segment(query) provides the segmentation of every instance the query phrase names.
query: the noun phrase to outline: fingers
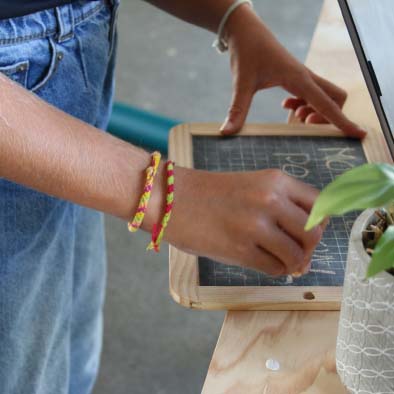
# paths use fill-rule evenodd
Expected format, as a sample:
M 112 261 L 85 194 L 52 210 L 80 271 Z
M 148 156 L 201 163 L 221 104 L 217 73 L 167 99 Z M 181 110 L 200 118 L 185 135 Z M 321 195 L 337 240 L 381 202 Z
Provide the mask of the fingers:
M 347 92 L 341 88 L 329 81 L 310 71 L 312 78 L 338 105 L 338 106 L 342 109 L 345 102 L 347 98 Z
M 286 202 L 286 214 L 279 216 L 278 220 L 278 224 L 282 229 L 302 246 L 306 256 L 310 256 L 321 238 L 323 232 L 321 227 L 316 227 L 311 231 L 305 232 L 304 228 L 308 218 L 308 214 L 301 208 L 297 205 L 290 201 Z
M 251 260 L 248 264 L 248 268 L 255 269 L 253 270 L 261 271 L 267 274 L 274 276 L 284 275 L 286 272 L 286 268 L 284 264 L 280 260 L 264 249 L 260 247 L 256 246 L 254 252 L 251 256 Z
M 249 110 L 254 93 L 254 90 L 246 87 L 236 86 L 235 90 L 233 94 L 232 102 L 226 119 L 220 129 L 223 135 L 229 135 L 234 134 L 240 131 L 244 124 Z
M 318 115 L 311 106 L 307 105 L 306 101 L 300 98 L 289 97 L 282 101 L 282 108 L 293 111 L 296 118 L 302 122 L 309 124 L 325 124 L 329 122 L 326 119 L 319 114 Z
M 300 121 L 305 122 L 306 118 L 310 115 L 316 112 L 314 110 L 311 106 L 307 105 L 303 105 L 298 107 L 294 114 Z
M 289 97 L 282 101 L 282 108 L 294 111 L 294 116 L 302 122 L 309 123 L 319 124 L 328 123 L 328 121 L 314 110 L 311 106 L 307 105 L 306 101 L 300 98 Z
M 308 214 L 311 212 L 313 205 L 319 194 L 319 190 L 315 188 L 292 177 L 289 177 L 288 182 L 287 190 L 288 194 L 288 197 L 292 202 L 300 207 Z
M 329 123 L 323 116 L 315 112 L 311 112 L 304 120 L 306 124 L 325 124 Z
M 312 107 L 308 105 L 302 104 L 303 100 L 295 99 L 296 101 L 294 104 L 290 104 L 291 108 L 288 106 L 282 106 L 287 109 L 291 109 L 294 113 L 294 116 L 299 120 L 307 124 L 325 124 L 330 123 L 323 116 L 316 112 Z
M 303 266 L 307 263 L 305 260 L 306 255 L 302 247 L 285 232 L 280 228 L 272 223 L 269 229 L 261 234 L 261 242 L 260 246 L 262 250 L 266 251 L 278 260 L 284 265 L 286 271 L 281 274 L 289 273 L 302 270 Z
M 338 105 L 342 109 L 345 102 L 347 98 L 347 92 L 336 85 L 314 73 L 310 72 L 311 75 L 314 80 Z M 302 120 L 307 124 L 324 124 L 329 123 L 326 118 L 324 118 L 321 114 L 314 112 L 316 111 L 312 111 Z
M 288 98 L 283 101 L 282 106 L 287 109 L 295 110 L 295 116 L 302 121 L 306 123 L 313 123 L 318 124 L 330 122 L 336 126 L 350 137 L 361 138 L 365 137 L 366 132 L 350 120 L 343 114 L 342 109 L 347 97 L 347 93 L 342 89 L 329 81 L 308 70 L 306 77 L 301 78 L 284 87 L 290 92 L 299 97 L 296 98 Z
M 282 107 L 285 109 L 296 111 L 298 108 L 299 107 L 307 104 L 306 101 L 300 98 L 290 97 L 289 97 L 282 101 Z
M 318 84 L 311 78 L 307 78 L 303 85 L 299 85 L 300 92 L 296 92 L 307 101 L 311 107 L 331 123 L 335 125 L 347 135 L 351 137 L 360 138 L 365 138 L 366 132 L 361 129 L 354 123 L 349 120 L 342 112 L 341 108 Z

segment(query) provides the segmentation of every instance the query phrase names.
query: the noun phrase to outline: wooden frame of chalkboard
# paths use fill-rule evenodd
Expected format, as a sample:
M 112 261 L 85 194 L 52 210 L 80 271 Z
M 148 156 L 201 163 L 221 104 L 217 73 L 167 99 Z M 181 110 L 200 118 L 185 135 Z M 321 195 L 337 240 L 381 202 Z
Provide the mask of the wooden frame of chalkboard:
M 170 245 L 169 254 L 169 282 L 170 292 L 174 300 L 185 307 L 200 309 L 216 310 L 220 309 L 229 310 L 339 310 L 342 296 L 342 287 L 332 286 L 327 287 L 319 286 L 199 286 L 199 276 L 198 257 L 181 251 Z M 197 124 L 182 124 L 171 130 L 169 141 L 169 156 L 177 165 L 193 169 L 193 136 L 219 136 L 219 124 L 213 123 L 199 123 Z M 343 137 L 343 133 L 328 125 L 280 124 L 247 124 L 238 136 L 268 136 Z M 362 141 L 363 150 L 368 162 L 392 162 L 391 158 L 385 139 L 381 133 L 372 133 Z

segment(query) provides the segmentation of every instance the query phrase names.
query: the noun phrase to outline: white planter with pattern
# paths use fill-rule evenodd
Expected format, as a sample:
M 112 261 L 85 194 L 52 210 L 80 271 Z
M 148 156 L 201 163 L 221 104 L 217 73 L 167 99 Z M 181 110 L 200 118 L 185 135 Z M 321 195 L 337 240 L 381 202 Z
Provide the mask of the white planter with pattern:
M 350 239 L 339 326 L 336 357 L 338 374 L 350 393 L 359 394 L 394 394 L 394 276 L 384 272 L 371 279 L 365 280 L 367 268 L 370 258 L 364 249 L 362 241 L 362 232 L 372 218 L 373 210 L 367 210 L 360 215 L 353 226 Z

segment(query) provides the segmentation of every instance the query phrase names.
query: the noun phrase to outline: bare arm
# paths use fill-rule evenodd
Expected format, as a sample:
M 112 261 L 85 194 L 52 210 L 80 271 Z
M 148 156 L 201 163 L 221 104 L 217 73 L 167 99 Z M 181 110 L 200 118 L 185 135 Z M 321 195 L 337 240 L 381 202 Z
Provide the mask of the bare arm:
M 76 119 L 49 105 L 10 80 L 0 73 L 0 176 L 48 194 L 86 206 L 126 219 L 130 218 L 138 203 L 138 199 L 142 189 L 145 177 L 144 171 L 150 161 L 150 154 Z M 156 189 L 154 205 L 158 207 L 151 220 L 159 220 L 161 196 Z M 159 189 L 162 185 L 158 182 L 155 187 Z
M 306 234 L 303 229 L 309 212 L 318 193 L 314 189 L 291 178 L 276 170 L 269 170 L 247 173 L 213 173 L 191 170 L 177 167 L 175 171 L 175 202 L 172 218 L 165 234 L 167 241 L 189 252 L 210 257 L 222 262 L 250 267 L 273 274 L 306 270 L 312 252 L 320 238 L 322 229 L 318 228 Z M 135 212 L 145 179 L 145 170 L 150 161 L 150 154 L 82 122 L 52 107 L 0 74 L 0 176 L 48 194 L 114 215 L 127 220 Z M 166 188 L 164 170 L 162 164 L 155 182 L 152 197 L 143 226 L 143 230 L 150 231 L 154 223 L 159 223 L 163 214 Z

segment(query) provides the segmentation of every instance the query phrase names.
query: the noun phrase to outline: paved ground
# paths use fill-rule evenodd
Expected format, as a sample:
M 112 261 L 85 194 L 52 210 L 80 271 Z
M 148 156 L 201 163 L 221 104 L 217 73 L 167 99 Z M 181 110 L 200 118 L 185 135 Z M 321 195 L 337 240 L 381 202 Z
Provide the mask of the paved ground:
M 168 293 L 168 254 L 166 248 L 158 256 L 144 252 L 148 237 L 141 233 L 131 237 L 121 221 L 107 217 L 107 235 L 109 270 L 107 299 L 105 313 L 106 318 L 104 348 L 101 372 L 94 394 L 193 394 L 200 393 L 209 363 L 224 316 L 223 312 L 199 312 L 183 309 L 172 301 Z M 124 1 L 120 13 L 120 34 L 117 99 L 185 121 L 222 121 L 231 96 L 231 82 L 227 56 L 220 56 L 210 47 L 214 35 L 181 22 L 141 1 L 134 0 Z M 255 0 L 255 9 L 290 51 L 300 59 L 304 59 L 321 5 L 321 0 Z M 279 107 L 284 93 L 277 88 L 256 96 L 249 120 L 256 122 L 283 121 L 287 115 Z

